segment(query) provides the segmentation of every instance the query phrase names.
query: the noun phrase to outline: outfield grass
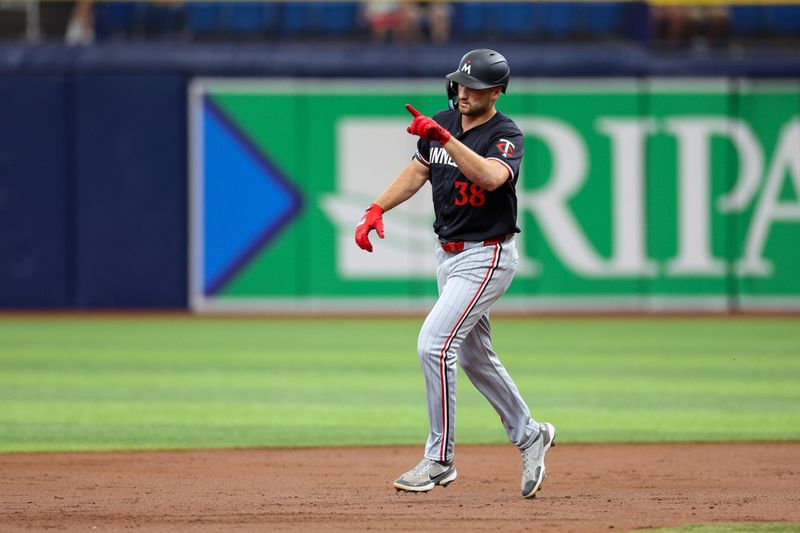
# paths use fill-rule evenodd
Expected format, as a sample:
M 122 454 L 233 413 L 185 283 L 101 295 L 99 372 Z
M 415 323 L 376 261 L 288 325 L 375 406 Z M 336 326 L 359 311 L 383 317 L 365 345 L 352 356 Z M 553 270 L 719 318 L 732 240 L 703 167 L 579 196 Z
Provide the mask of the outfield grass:
M 0 318 L 0 451 L 199 448 L 220 447 L 422 444 L 427 430 L 423 380 L 415 350 L 420 319 L 327 319 L 299 320 L 169 317 L 48 317 Z M 494 319 L 495 346 L 538 419 L 556 422 L 562 442 L 623 442 L 753 440 L 800 440 L 800 320 L 793 318 L 723 318 Z M 461 373 L 459 388 L 458 442 L 462 443 L 493 443 L 506 441 L 497 415 Z
M 649 530 L 650 533 L 796 533 L 800 532 L 800 524 L 783 522 L 781 523 L 750 523 L 730 523 L 708 524 L 699 524 L 682 526 L 674 528 L 662 528 Z

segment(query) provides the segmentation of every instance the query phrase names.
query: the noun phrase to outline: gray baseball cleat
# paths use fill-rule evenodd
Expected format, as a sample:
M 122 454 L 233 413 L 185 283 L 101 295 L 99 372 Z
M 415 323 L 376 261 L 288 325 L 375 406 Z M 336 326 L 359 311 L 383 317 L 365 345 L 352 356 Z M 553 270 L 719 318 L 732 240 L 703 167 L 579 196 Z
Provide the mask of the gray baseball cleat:
M 539 435 L 533 443 L 527 448 L 521 451 L 522 459 L 522 471 L 521 493 L 524 498 L 533 498 L 541 487 L 542 483 L 546 476 L 544 460 L 546 452 L 555 445 L 555 441 L 556 431 L 553 425 L 549 423 L 543 423 Z
M 445 463 L 441 463 L 424 457 L 421 462 L 413 469 L 405 473 L 395 480 L 393 484 L 398 491 L 421 492 L 426 492 L 432 490 L 437 484 L 444 487 L 456 479 L 457 472 L 453 462 Z

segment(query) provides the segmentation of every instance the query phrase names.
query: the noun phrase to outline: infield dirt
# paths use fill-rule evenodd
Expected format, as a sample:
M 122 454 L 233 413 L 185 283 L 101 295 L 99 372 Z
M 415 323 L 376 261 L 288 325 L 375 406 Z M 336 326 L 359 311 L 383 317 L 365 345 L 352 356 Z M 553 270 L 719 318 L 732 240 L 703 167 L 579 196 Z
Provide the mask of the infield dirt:
M 800 522 L 800 443 L 726 443 L 718 444 L 558 445 L 547 456 L 548 477 L 536 499 L 524 500 L 519 496 L 520 458 L 512 446 L 459 446 L 456 458 L 459 476 L 452 485 L 424 494 L 398 493 L 391 487 L 392 479 L 418 462 L 422 447 L 225 450 L 162 452 L 42 453 L 0 454 L 0 524 L 3 530 L 59 529 L 63 530 L 232 531 L 406 530 L 591 531 L 619 531 L 709 522 Z

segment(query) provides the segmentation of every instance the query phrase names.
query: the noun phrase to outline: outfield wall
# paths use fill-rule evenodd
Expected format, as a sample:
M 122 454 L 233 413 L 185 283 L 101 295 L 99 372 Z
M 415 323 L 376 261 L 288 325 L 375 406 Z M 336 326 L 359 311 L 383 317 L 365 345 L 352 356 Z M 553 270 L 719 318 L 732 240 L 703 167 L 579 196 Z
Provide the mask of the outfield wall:
M 42 75 L 4 75 L 0 77 L 0 291 L 0 306 L 9 308 L 118 307 L 182 307 L 186 305 L 186 156 L 185 77 L 166 74 L 122 74 Z
M 104 46 L 79 50 L 49 45 L 0 49 L 0 308 L 175 308 L 298 311 L 423 309 L 435 292 L 428 274 L 430 242 L 423 242 L 430 216 L 422 202 L 386 217 L 390 236 L 374 255 L 358 254 L 348 233 L 357 216 L 408 155 L 402 103 L 413 98 L 428 113 L 442 106 L 438 77 L 466 47 L 365 49 L 354 55 L 337 48 L 259 47 Z M 529 135 L 522 196 L 523 267 L 504 305 L 513 310 L 572 309 L 798 309 L 798 201 L 800 176 L 796 133 L 800 102 L 800 61 L 794 56 L 673 60 L 632 50 L 537 53 L 529 47 L 496 45 L 508 53 L 517 74 L 504 104 Z M 231 212 L 252 214 L 242 228 L 225 228 L 210 249 L 202 233 L 209 223 L 196 207 L 198 178 L 215 164 L 224 168 L 236 152 L 241 172 L 221 177 L 222 190 L 242 191 L 226 182 L 269 171 L 249 199 L 259 200 L 267 182 L 269 201 L 228 205 Z M 197 158 L 205 100 L 215 103 L 221 140 L 227 135 L 233 149 L 213 164 Z M 246 98 L 197 92 L 210 87 L 208 79 L 273 81 Z M 310 89 L 321 78 L 349 78 L 350 88 L 333 100 Z M 693 80 L 676 94 L 673 75 L 692 78 L 703 72 L 716 75 Z M 267 109 L 280 109 L 282 140 L 264 125 L 277 122 Z M 258 92 L 275 93 L 290 88 L 277 105 Z M 596 77 L 617 76 L 611 86 Z
M 513 117 L 526 135 L 526 153 L 517 187 L 521 233 L 516 239 L 521 259 L 517 278 L 495 309 L 514 311 L 551 310 L 725 310 L 800 309 L 800 110 L 800 82 L 713 79 L 690 79 L 538 80 L 522 78 L 501 98 L 501 108 Z M 434 80 L 418 82 L 200 79 L 193 82 L 190 109 L 192 128 L 192 307 L 197 310 L 226 311 L 419 311 L 428 308 L 436 294 L 432 208 L 429 189 L 385 216 L 387 239 L 373 238 L 376 253 L 367 255 L 353 244 L 353 228 L 367 206 L 415 153 L 415 138 L 405 133 L 407 101 L 429 114 L 442 107 L 441 85 Z

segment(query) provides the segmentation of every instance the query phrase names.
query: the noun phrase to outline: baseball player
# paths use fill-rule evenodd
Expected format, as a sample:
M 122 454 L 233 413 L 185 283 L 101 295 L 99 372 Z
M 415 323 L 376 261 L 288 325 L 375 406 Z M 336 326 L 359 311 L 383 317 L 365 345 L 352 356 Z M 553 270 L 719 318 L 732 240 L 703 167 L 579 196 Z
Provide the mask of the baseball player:
M 500 53 L 487 49 L 476 49 L 463 56 L 456 71 L 446 75 L 449 109 L 427 118 L 410 105 L 405 106 L 414 118 L 406 131 L 419 137 L 414 157 L 375 202 L 371 204 L 357 226 L 354 239 L 360 248 L 373 252 L 368 233 L 374 228 L 380 238 L 384 238 L 383 214 L 411 197 L 430 181 L 435 214 L 434 230 L 439 239 L 436 249 L 439 298 L 425 320 L 418 337 L 418 352 L 424 374 L 430 430 L 421 463 L 395 480 L 394 487 L 401 491 L 426 492 L 438 485 L 446 486 L 458 477 L 454 462 L 457 363 L 499 414 L 510 441 L 520 449 L 522 457 L 522 497 L 534 497 L 545 477 L 544 456 L 554 443 L 556 433 L 553 424 L 535 422 L 516 385 L 492 349 L 489 308 L 508 289 L 519 263 L 515 244 L 517 205 L 515 188 L 524 151 L 523 136 L 514 122 L 495 108 L 496 100 L 506 91 L 510 76 L 510 65 Z

